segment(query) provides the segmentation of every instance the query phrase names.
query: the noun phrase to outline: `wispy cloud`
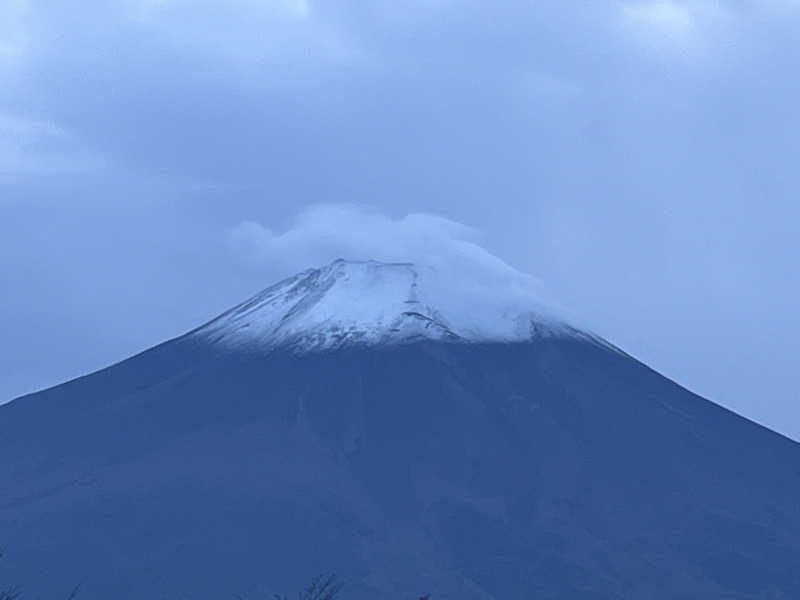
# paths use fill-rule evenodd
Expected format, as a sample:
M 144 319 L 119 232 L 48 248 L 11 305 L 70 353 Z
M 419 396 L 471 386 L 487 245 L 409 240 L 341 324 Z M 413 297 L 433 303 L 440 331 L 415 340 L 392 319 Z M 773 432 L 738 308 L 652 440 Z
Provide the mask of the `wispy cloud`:
M 85 150 L 78 141 L 64 129 L 49 121 L 13 114 L 0 112 L 0 175 L 16 174 L 80 172 L 101 169 L 104 162 Z
M 435 214 L 412 213 L 396 219 L 366 207 L 344 204 L 321 204 L 305 209 L 298 214 L 289 228 L 279 234 L 255 221 L 242 222 L 229 232 L 229 241 L 237 256 L 255 268 L 282 271 L 284 275 L 327 263 L 337 258 L 391 262 L 410 262 L 435 269 L 438 285 L 448 286 L 452 293 L 491 298 L 510 304 L 521 303 L 530 308 L 557 305 L 552 299 L 546 297 L 537 279 L 516 269 L 480 244 L 481 232 L 467 225 Z
M 712 0 L 641 0 L 633 2 L 626 2 L 621 5 L 621 24 L 626 33 L 650 50 L 663 53 L 680 54 L 695 56 L 708 52 L 718 40 L 721 30 L 727 28 L 732 17 L 730 11 L 719 3 Z
M 288 17 L 303 18 L 310 16 L 311 8 L 308 0 L 232 0 L 224 5 L 225 11 L 231 14 L 247 14 L 251 16 L 282 18 Z M 191 12 L 197 14 L 206 13 L 215 9 L 217 3 L 208 1 L 172 0 L 128 0 L 127 5 L 129 14 L 144 20 L 163 18 L 171 14 Z
M 4 0 L 0 5 L 0 68 L 6 67 L 18 61 L 24 55 L 28 41 L 28 35 L 25 25 L 26 19 L 29 15 L 30 7 L 28 0 Z
M 429 263 L 445 260 L 449 262 L 454 257 L 483 265 L 493 271 L 508 274 L 517 273 L 514 269 L 479 245 L 480 232 L 472 227 L 447 218 L 431 214 L 409 214 L 399 218 L 393 218 L 368 207 L 346 204 L 318 204 L 305 209 L 295 217 L 291 226 L 280 234 L 255 221 L 244 221 L 230 231 L 230 239 L 237 254 L 256 265 L 283 260 L 292 271 L 339 258 L 362 260 L 373 259 L 389 262 L 407 261 Z
M 651 1 L 625 5 L 623 9 L 624 15 L 631 25 L 641 28 L 649 35 L 666 35 L 678 38 L 684 38 L 696 30 L 695 16 L 688 7 L 680 3 L 669 0 Z
M 292 64 L 295 69 L 314 62 L 333 63 L 345 61 L 354 55 L 354 51 L 340 31 L 314 9 L 309 0 L 233 0 L 223 3 L 207 0 L 129 0 L 122 12 L 122 20 L 132 22 L 169 43 L 170 51 L 195 56 L 202 55 L 214 60 L 221 60 L 250 75 L 249 67 L 267 64 Z

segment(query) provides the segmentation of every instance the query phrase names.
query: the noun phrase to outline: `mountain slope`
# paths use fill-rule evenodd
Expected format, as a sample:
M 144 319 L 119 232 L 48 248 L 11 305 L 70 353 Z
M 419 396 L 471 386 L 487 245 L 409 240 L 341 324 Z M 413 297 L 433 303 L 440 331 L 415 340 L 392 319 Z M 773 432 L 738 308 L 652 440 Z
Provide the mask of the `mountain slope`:
M 349 598 L 413 598 L 430 591 L 434 598 L 496 599 L 740 599 L 800 597 L 800 446 L 690 393 L 627 356 L 585 334 L 544 321 L 513 343 L 463 335 L 465 328 L 434 303 L 439 318 L 458 338 L 436 334 L 340 338 L 332 345 L 298 343 L 331 337 L 289 336 L 283 344 L 257 335 L 244 345 L 220 343 L 218 321 L 105 370 L 0 407 L 0 537 L 9 551 L 4 576 L 43 598 L 83 581 L 83 598 L 187 598 L 252 597 L 292 589 L 316 572 L 334 570 L 346 581 Z M 361 318 L 352 332 L 376 322 Z

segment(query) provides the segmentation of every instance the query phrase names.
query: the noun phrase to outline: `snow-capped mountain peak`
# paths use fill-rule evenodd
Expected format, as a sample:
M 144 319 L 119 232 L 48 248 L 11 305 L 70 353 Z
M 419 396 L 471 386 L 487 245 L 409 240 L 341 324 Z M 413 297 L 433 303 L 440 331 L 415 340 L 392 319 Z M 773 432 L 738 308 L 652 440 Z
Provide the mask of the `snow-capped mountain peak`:
M 347 261 L 341 259 L 321 268 L 307 270 L 273 285 L 197 330 L 193 334 L 227 347 L 253 346 L 267 348 L 283 346 L 299 350 L 329 349 L 351 344 L 391 344 L 423 339 L 459 342 L 515 342 L 566 331 L 571 329 L 535 299 L 526 294 L 474 285 L 453 285 L 451 276 L 440 269 L 411 263 L 386 263 L 374 261 Z

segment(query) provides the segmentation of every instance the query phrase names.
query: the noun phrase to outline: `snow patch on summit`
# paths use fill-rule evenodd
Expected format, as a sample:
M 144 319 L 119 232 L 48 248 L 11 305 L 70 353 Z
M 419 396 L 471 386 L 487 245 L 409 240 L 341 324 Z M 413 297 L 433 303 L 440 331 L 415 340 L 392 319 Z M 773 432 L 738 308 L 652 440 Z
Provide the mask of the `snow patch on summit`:
M 229 348 L 263 348 L 288 347 L 300 351 L 331 349 L 352 344 L 378 345 L 400 343 L 423 339 L 459 342 L 516 342 L 543 336 L 569 333 L 575 331 L 531 296 L 469 286 L 453 286 L 446 274 L 434 268 L 411 263 L 353 262 L 340 259 L 322 268 L 308 270 L 275 284 L 195 331 L 192 335 Z

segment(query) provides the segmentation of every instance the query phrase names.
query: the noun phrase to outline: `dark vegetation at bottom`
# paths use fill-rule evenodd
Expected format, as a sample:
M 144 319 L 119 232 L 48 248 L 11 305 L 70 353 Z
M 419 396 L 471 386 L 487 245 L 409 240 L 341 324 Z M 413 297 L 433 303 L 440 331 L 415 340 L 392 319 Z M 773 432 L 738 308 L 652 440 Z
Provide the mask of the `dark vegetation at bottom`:
M 22 596 L 21 589 L 15 586 L 7 587 L 3 584 L 0 588 L 0 600 L 22 600 Z M 80 585 L 78 585 L 66 596 L 66 600 L 75 600 L 78 595 L 80 589 Z M 3 551 L 0 549 L 0 558 L 3 558 Z
M 16 600 L 20 595 L 19 589 L 15 587 L 0 587 L 0 600 Z M 3 552 L 4 551 L 0 550 L 0 560 L 3 556 Z
M 337 600 L 344 585 L 334 573 L 327 575 L 319 575 L 313 578 L 309 584 L 297 595 L 298 600 Z M 0 588 L 0 600 L 22 600 L 21 588 L 13 587 Z M 66 600 L 76 600 L 80 586 L 76 586 L 66 598 Z M 274 600 L 291 600 L 289 596 L 274 594 Z M 419 600 L 430 600 L 430 595 L 426 594 L 419 597 Z M 246 600 L 242 595 L 234 595 L 235 600 Z M 3 551 L 0 549 L 0 559 L 3 555 Z

